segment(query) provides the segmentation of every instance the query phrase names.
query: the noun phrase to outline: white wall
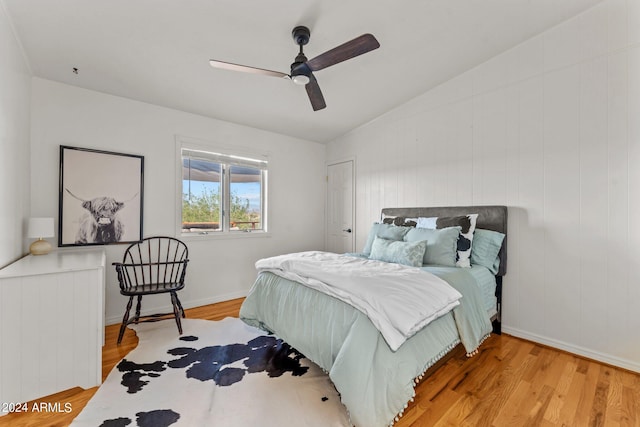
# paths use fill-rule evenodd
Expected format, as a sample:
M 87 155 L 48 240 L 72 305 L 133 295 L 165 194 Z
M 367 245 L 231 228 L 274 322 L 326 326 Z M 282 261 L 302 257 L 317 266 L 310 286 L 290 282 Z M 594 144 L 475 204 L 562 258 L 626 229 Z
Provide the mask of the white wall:
M 187 285 L 181 293 L 181 300 L 186 308 L 245 295 L 255 278 L 254 262 L 262 257 L 293 251 L 324 248 L 324 238 L 325 146 L 319 144 L 100 93 L 41 79 L 34 78 L 32 89 L 32 149 L 31 202 L 33 210 L 58 218 L 58 145 L 66 145 L 145 155 L 144 235 L 174 235 L 177 214 L 175 138 L 179 135 L 214 144 L 233 145 L 269 154 L 269 237 L 232 238 L 203 241 L 188 241 L 191 259 L 187 275 Z M 107 272 L 106 316 L 109 323 L 119 323 L 127 300 L 120 296 L 114 270 L 110 267 Z M 110 244 L 107 248 L 108 263 L 121 259 L 125 246 Z M 142 307 L 169 305 L 169 298 L 145 297 Z
M 503 331 L 640 372 L 640 274 L 635 249 L 640 246 L 640 101 L 640 1 L 608 0 L 580 15 L 455 78 L 328 145 L 328 160 L 353 156 L 357 157 L 357 245 L 362 248 L 371 222 L 378 218 L 382 206 L 437 206 L 477 204 L 506 204 L 509 208 L 509 267 L 505 278 Z
M 29 214 L 29 119 L 30 97 L 30 71 L 19 43 L 14 34 L 3 2 L 0 0 L 0 268 L 23 256 L 23 246 L 25 230 L 24 225 Z

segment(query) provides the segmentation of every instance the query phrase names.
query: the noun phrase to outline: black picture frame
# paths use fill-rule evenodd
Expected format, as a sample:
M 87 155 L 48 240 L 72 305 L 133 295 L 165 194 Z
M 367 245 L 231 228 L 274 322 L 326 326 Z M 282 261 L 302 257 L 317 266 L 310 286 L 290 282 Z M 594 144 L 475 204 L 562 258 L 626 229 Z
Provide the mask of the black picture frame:
M 132 243 L 143 239 L 144 156 L 93 149 L 60 145 L 58 240 L 58 247 L 77 246 L 88 246 Z

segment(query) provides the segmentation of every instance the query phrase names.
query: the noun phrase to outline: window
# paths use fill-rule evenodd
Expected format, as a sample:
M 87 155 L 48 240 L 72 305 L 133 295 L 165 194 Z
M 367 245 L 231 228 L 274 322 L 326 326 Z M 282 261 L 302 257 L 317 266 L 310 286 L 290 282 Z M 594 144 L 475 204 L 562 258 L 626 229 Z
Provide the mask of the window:
M 181 228 L 182 234 L 205 234 L 266 231 L 266 197 L 267 161 L 262 159 L 191 149 L 181 147 L 182 169 L 182 189 Z

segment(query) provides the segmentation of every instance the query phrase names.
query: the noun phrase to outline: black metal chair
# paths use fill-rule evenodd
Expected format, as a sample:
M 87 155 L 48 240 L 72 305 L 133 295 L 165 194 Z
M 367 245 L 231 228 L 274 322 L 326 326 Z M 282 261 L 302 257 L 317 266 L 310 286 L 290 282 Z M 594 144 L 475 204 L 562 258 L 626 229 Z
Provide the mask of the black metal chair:
M 121 294 L 130 297 L 126 309 L 119 332 L 117 344 L 120 344 L 127 325 L 133 323 L 162 320 L 174 316 L 180 334 L 182 334 L 182 327 L 180 318 L 185 316 L 184 310 L 176 293 L 183 288 L 188 258 L 188 248 L 183 242 L 175 238 L 158 236 L 146 238 L 139 242 L 132 244 L 126 249 L 122 263 L 112 263 L 116 268 Z M 142 295 L 170 293 L 173 309 L 173 313 L 163 313 L 140 316 Z M 134 300 L 137 295 L 137 302 L 135 316 L 129 320 L 129 314 Z

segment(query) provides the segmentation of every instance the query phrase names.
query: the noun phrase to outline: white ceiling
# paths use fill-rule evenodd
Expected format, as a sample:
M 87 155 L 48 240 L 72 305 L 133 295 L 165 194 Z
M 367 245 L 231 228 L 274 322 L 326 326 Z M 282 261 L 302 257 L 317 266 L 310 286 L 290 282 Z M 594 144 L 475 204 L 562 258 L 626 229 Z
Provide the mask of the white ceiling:
M 26 53 L 35 76 L 94 90 L 319 142 L 327 142 L 521 42 L 575 15 L 600 1 L 594 0 L 279 0 L 0 0 L 4 3 Z M 373 33 L 382 46 L 377 50 L 315 73 L 328 107 L 317 112 L 312 110 L 304 88 L 284 79 L 213 69 L 208 64 L 209 58 L 286 72 L 298 51 L 290 33 L 295 25 L 307 25 L 311 30 L 311 39 L 305 50 L 308 59 L 364 33 Z

